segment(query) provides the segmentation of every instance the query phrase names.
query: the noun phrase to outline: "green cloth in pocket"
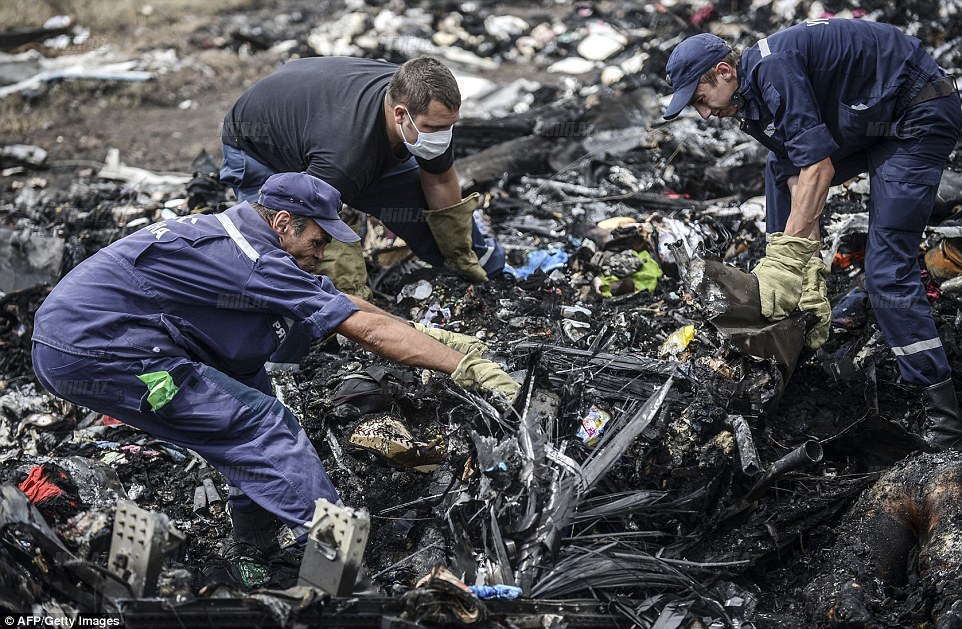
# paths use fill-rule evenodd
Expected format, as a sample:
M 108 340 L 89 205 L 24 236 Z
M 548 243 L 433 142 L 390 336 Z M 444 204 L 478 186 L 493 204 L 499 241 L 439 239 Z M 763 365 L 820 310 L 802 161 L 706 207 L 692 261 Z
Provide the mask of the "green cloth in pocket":
M 136 376 L 147 385 L 149 393 L 148 392 L 147 400 L 151 407 L 151 410 L 156 411 L 166 405 L 176 394 L 179 390 L 178 386 L 174 384 L 173 379 L 168 371 L 159 371 Z

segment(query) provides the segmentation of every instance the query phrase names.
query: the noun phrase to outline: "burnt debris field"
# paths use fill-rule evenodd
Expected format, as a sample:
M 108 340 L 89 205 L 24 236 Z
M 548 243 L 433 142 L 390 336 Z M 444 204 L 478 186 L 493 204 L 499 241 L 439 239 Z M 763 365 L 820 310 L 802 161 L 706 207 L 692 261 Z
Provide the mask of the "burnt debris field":
M 833 1 L 492 3 L 488 2 L 230 2 L 212 12 L 173 1 L 118 7 L 113 17 L 53 2 L 31 10 L 12 2 L 0 31 L 0 612 L 58 619 L 97 613 L 130 627 L 806 627 L 962 627 L 962 453 L 925 453 L 920 392 L 902 381 L 863 291 L 869 181 L 862 176 L 832 189 L 822 223 L 834 323 L 829 341 L 816 352 L 803 349 L 804 315 L 769 324 L 754 307 L 744 274 L 765 254 L 764 150 L 729 120 L 702 121 L 693 111 L 665 124 L 665 64 L 672 48 L 686 36 L 708 30 L 742 47 L 797 21 L 834 15 L 893 23 L 921 40 L 950 74 L 962 68 L 962 10 L 951 0 L 837 2 Z M 33 315 L 57 280 L 99 249 L 160 219 L 225 210 L 236 202 L 219 180 L 221 119 L 232 101 L 258 79 L 291 58 L 345 54 L 400 62 L 422 55 L 437 57 L 455 72 L 464 100 L 454 139 L 462 191 L 482 193 L 481 216 L 508 251 L 505 275 L 479 286 L 422 264 L 377 220 L 359 217 L 374 303 L 399 317 L 475 336 L 523 387 L 512 409 L 498 409 L 439 374 L 390 364 L 340 337 L 315 343 L 298 371 L 271 374 L 276 394 L 300 419 L 351 515 L 314 566 L 331 587 L 265 588 L 268 565 L 222 559 L 231 529 L 225 479 L 194 453 L 51 395 L 34 379 L 30 357 Z M 919 254 L 936 324 L 954 370 L 962 369 L 962 253 L 962 155 L 956 150 L 943 176 L 938 203 Z M 353 590 L 351 531 L 367 531 L 364 590 Z

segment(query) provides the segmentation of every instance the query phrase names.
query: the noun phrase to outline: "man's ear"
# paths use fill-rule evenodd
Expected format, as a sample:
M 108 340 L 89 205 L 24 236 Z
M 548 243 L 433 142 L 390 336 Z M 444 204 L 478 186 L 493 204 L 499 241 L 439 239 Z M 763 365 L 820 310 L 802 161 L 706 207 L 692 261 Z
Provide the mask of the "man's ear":
M 735 76 L 735 69 L 728 63 L 724 61 L 720 61 L 715 67 L 717 75 L 721 78 L 726 81 L 732 80 Z
M 405 106 L 401 103 L 397 103 L 392 105 L 394 118 L 396 124 L 401 125 L 405 120 L 407 116 L 407 110 Z
M 282 210 L 275 215 L 272 226 L 277 233 L 284 233 L 289 229 L 292 224 L 292 218 L 289 212 Z

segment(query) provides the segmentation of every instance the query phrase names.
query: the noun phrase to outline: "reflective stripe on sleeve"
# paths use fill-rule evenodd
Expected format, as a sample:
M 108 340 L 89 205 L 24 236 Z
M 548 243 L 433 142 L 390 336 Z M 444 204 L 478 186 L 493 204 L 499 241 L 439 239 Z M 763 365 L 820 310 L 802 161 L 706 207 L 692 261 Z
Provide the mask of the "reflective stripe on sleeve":
M 256 261 L 259 259 L 259 255 L 256 251 L 227 216 L 223 214 L 215 214 L 216 218 L 224 227 L 231 239 L 235 242 L 245 255 L 247 255 L 251 260 Z
M 767 39 L 768 38 L 764 38 L 758 41 L 758 47 L 762 58 L 769 56 L 771 52 Z

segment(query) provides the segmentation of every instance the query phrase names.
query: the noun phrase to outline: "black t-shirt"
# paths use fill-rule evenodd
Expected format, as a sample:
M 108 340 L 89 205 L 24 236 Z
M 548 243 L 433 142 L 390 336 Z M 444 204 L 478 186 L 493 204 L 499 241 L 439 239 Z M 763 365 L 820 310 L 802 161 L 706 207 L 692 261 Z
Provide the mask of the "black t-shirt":
M 383 105 L 388 83 L 399 66 L 381 61 L 349 57 L 302 58 L 291 62 L 258 82 L 237 101 L 225 117 L 222 135 L 222 142 L 242 150 L 277 172 L 307 172 L 337 188 L 345 202 L 350 203 L 357 194 L 389 170 L 410 157 L 406 149 L 401 156 L 393 156 L 385 127 Z M 422 169 L 433 174 L 445 173 L 453 164 L 453 145 L 446 152 L 433 160 L 416 159 Z

